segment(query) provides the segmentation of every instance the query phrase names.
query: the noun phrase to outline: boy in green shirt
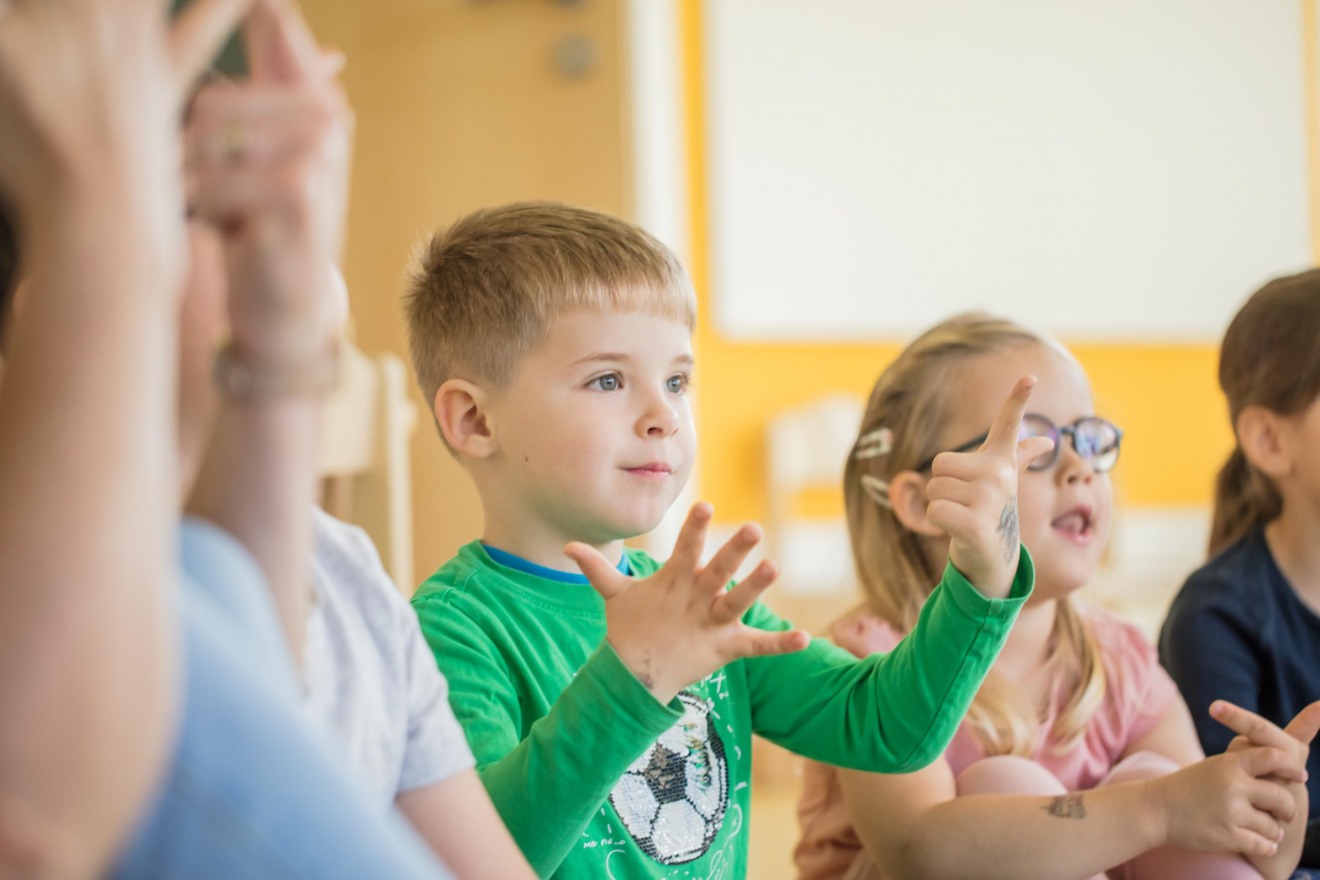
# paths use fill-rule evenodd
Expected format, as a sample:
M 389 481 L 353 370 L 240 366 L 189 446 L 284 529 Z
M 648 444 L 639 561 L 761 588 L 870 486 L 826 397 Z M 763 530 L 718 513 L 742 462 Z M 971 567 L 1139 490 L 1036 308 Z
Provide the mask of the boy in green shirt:
M 407 306 L 413 361 L 445 443 L 474 480 L 485 512 L 484 532 L 422 585 L 412 600 L 494 803 L 534 868 L 544 877 L 744 878 L 753 732 L 814 759 L 862 770 L 907 773 L 943 753 L 1033 584 L 1031 561 L 1017 539 L 1016 473 L 1050 446 L 1042 437 L 1018 442 L 1018 426 L 1033 382 L 1020 381 L 980 450 L 939 456 L 928 486 L 930 518 L 951 536 L 950 564 L 914 631 L 893 653 L 860 660 L 822 640 L 811 641 L 755 601 L 777 574 L 768 560 L 730 590 L 727 584 L 761 534 L 746 525 L 704 565 L 700 562 L 711 508 L 695 505 L 665 565 L 623 543 L 657 526 L 691 472 L 696 443 L 688 402 L 696 302 L 684 270 L 664 246 L 630 223 L 555 204 L 519 204 L 469 215 L 429 241 L 411 284 Z

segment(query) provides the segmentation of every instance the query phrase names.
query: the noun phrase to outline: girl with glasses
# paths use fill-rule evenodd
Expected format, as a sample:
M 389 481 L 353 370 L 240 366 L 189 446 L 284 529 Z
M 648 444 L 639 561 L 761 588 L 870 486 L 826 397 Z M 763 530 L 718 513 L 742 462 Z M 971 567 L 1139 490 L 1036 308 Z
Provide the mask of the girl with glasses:
M 1301 837 L 1294 794 L 1265 768 L 1286 757 L 1291 776 L 1300 779 L 1301 756 L 1245 740 L 1227 754 L 1205 759 L 1186 708 L 1151 646 L 1133 626 L 1074 598 L 1096 571 L 1111 525 L 1113 496 L 1108 474 L 1118 460 L 1122 431 L 1095 413 L 1087 376 L 1063 347 L 1008 321 L 970 313 L 945 321 L 911 343 L 877 381 L 844 476 L 848 523 L 865 603 L 831 627 L 834 640 L 859 655 L 890 651 L 914 626 L 948 554 L 949 538 L 933 523 L 927 495 L 957 474 L 962 453 L 979 447 L 1005 389 L 1024 373 L 1038 377 L 1022 432 L 1054 439 L 1054 450 L 1034 460 L 1018 480 L 1020 534 L 1036 565 L 1036 587 L 948 751 L 929 768 L 903 775 L 870 774 L 810 764 L 799 812 L 804 834 L 795 855 L 802 880 L 833 878 L 958 878 L 962 880 L 1064 880 L 1068 878 L 1287 878 L 1295 865 Z M 1272 724 L 1252 729 L 1255 717 L 1226 703 L 1216 709 L 1222 721 L 1262 738 L 1286 736 Z
M 1320 270 L 1272 281 L 1250 298 L 1231 323 L 1222 345 L 1218 379 L 1226 397 L 1237 443 L 1218 477 L 1208 563 L 1190 577 L 1174 601 L 1161 634 L 1161 656 L 1193 712 L 1204 749 L 1222 749 L 1231 735 L 1204 720 L 1204 707 L 1217 699 L 1229 699 L 1281 724 L 1320 698 Z M 1320 753 L 1310 753 L 1309 790 L 1300 792 L 1310 817 L 1301 864 L 1320 879 Z

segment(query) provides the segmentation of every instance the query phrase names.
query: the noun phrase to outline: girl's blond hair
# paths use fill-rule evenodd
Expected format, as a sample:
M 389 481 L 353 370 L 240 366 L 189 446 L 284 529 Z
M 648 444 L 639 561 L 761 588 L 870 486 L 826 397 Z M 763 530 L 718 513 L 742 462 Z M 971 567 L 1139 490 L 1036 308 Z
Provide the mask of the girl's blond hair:
M 855 565 L 867 608 L 901 632 L 909 632 L 940 575 L 922 537 L 904 528 L 888 507 L 887 485 L 896 474 L 914 468 L 937 452 L 940 431 L 951 416 L 959 374 L 973 358 L 1022 346 L 1041 345 L 1065 353 L 1058 344 L 1012 322 L 979 313 L 966 313 L 940 323 L 913 341 L 881 375 L 872 391 L 858 437 L 845 469 L 844 496 Z M 1053 724 L 1049 745 L 1059 753 L 1076 746 L 1105 694 L 1105 673 L 1098 644 L 1070 596 L 1058 601 L 1050 654 L 1051 696 L 1060 685 L 1068 696 Z M 991 672 L 966 717 L 988 755 L 1006 754 L 1028 756 L 1035 752 L 1045 706 L 1026 706 L 1016 689 Z

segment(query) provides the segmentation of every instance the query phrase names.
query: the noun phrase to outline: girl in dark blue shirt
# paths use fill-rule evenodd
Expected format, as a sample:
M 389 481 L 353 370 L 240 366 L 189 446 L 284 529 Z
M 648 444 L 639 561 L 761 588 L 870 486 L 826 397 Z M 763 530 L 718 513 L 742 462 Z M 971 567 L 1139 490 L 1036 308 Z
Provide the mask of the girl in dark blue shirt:
M 1228 401 L 1237 442 L 1217 481 L 1209 562 L 1189 578 L 1172 605 L 1160 637 L 1160 656 L 1188 702 L 1206 753 L 1222 753 L 1234 734 L 1211 718 L 1207 710 L 1215 699 L 1226 699 L 1284 726 L 1320 697 L 1320 269 L 1271 282 L 1251 297 L 1229 326 L 1221 350 L 1219 381 Z M 1309 818 L 1300 867 L 1320 870 L 1320 750 L 1310 752 L 1308 792 L 1299 792 L 1299 807 L 1309 798 Z

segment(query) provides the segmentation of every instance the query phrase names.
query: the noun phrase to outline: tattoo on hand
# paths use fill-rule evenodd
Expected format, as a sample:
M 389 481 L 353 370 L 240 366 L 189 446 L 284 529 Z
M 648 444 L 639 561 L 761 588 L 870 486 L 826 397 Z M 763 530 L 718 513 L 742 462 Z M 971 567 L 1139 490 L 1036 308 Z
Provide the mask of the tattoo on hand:
M 655 691 L 655 678 L 652 672 L 651 665 L 651 657 L 649 651 L 644 653 L 642 663 L 642 669 L 638 675 L 638 679 L 648 691 Z
M 1050 803 L 1042 808 L 1051 816 L 1068 819 L 1084 819 L 1086 815 L 1082 794 L 1068 794 L 1055 797 Z
M 1007 565 L 1011 564 L 1020 544 L 1017 504 L 1016 495 L 1008 501 L 1002 510 L 997 531 L 1000 541 L 1005 563 Z

